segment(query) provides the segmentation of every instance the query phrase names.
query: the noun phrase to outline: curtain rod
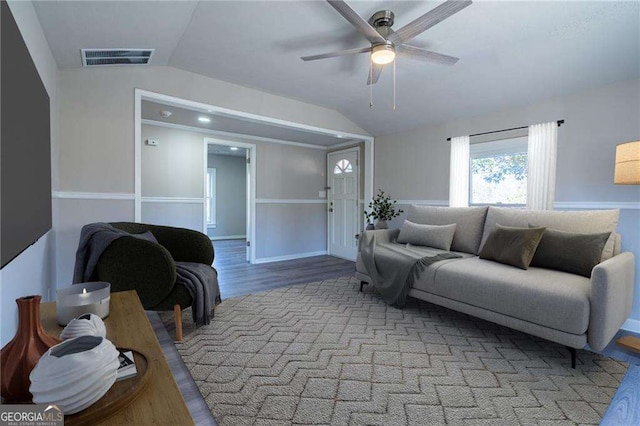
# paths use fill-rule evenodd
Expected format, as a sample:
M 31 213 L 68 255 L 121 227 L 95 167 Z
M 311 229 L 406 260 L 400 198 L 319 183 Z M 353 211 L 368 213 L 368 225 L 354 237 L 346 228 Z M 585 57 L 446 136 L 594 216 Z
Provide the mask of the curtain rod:
M 480 133 L 469 135 L 471 137 L 479 136 L 484 135 L 503 132 L 515 130 L 526 129 L 530 126 L 520 126 L 522 127 L 518 127 L 512 128 L 499 130 Z M 565 120 L 559 120 L 558 119 L 557 124 L 559 128 L 562 124 L 564 124 Z M 450 137 L 446 139 L 448 140 L 446 141 L 451 141 L 451 137 Z

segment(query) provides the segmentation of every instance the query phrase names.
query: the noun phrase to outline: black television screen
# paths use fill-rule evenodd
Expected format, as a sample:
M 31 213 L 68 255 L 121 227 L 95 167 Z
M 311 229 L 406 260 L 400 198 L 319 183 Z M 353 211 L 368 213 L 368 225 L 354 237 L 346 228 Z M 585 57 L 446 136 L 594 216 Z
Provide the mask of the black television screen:
M 7 264 L 46 233 L 52 225 L 51 188 L 50 100 L 46 90 L 7 3 L 1 1 L 0 66 L 0 216 L 0 268 Z

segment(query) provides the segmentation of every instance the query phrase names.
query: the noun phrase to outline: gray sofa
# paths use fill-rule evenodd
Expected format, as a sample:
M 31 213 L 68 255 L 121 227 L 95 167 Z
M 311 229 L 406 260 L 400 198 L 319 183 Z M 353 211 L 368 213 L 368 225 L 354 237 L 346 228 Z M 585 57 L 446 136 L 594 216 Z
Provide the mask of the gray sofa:
M 618 220 L 619 210 L 580 211 L 542 211 L 489 207 L 450 208 L 413 205 L 409 210 L 407 220 L 418 224 L 439 225 L 457 223 L 450 251 L 460 254 L 461 258 L 439 261 L 428 267 L 413 284 L 408 296 L 417 298 L 565 345 L 571 350 L 575 365 L 575 349 L 588 345 L 595 350 L 602 350 L 610 341 L 630 314 L 634 281 L 634 258 L 632 252 L 621 253 L 620 235 L 615 232 Z M 515 227 L 541 226 L 567 232 L 587 234 L 601 232 L 611 232 L 602 252 L 601 262 L 593 268 L 590 278 L 561 271 L 534 267 L 525 270 L 477 257 L 481 249 L 496 224 Z M 360 236 L 361 243 L 375 234 L 378 243 L 397 244 L 399 250 L 411 250 L 419 253 L 420 246 L 396 243 L 400 229 L 367 231 Z M 371 282 L 360 253 L 357 258 L 356 275 L 363 284 Z

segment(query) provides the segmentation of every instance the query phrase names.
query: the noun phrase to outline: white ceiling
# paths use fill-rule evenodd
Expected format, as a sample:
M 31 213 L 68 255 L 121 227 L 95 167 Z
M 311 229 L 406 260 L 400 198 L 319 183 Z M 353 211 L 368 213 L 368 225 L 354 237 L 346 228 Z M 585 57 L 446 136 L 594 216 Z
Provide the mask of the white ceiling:
M 373 135 L 387 134 L 423 125 L 515 107 L 617 81 L 640 77 L 640 2 L 544 1 L 478 1 L 417 37 L 412 44 L 461 58 L 455 66 L 449 66 L 399 59 L 397 63 L 397 111 L 392 111 L 392 72 L 387 66 L 373 92 L 375 109 L 369 110 L 369 90 L 365 83 L 368 70 L 367 54 L 309 62 L 300 61 L 302 56 L 367 45 L 367 41 L 324 1 L 301 1 L 101 2 L 52 2 L 33 2 L 59 68 L 80 68 L 80 48 L 146 47 L 156 49 L 152 65 L 167 65 L 338 110 Z M 366 18 L 379 9 L 389 8 L 396 13 L 396 30 L 441 2 L 377 1 L 350 1 L 349 5 Z

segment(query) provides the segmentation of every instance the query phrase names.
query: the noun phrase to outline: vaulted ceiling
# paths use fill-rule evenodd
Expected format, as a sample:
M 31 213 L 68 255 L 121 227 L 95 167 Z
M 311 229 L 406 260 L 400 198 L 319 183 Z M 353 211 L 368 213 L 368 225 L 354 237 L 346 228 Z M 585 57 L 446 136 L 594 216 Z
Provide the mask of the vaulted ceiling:
M 461 58 L 455 66 L 397 59 L 397 111 L 392 111 L 393 83 L 392 67 L 386 67 L 377 85 L 373 86 L 374 109 L 369 108 L 370 91 L 366 83 L 369 60 L 367 54 L 304 63 L 299 57 L 355 47 L 366 47 L 369 43 L 325 1 L 312 1 L 281 1 L 119 2 L 113 1 L 63 2 L 52 1 L 34 2 L 37 14 L 60 69 L 81 67 L 80 48 L 156 48 L 151 65 L 166 65 L 337 110 L 373 135 L 382 135 L 461 117 L 478 115 L 534 102 L 640 76 L 640 2 L 544 1 L 478 1 L 415 38 L 412 44 Z M 399 28 L 438 5 L 440 1 L 350 1 L 350 5 L 366 19 L 380 9 L 391 9 L 396 15 L 394 29 Z

